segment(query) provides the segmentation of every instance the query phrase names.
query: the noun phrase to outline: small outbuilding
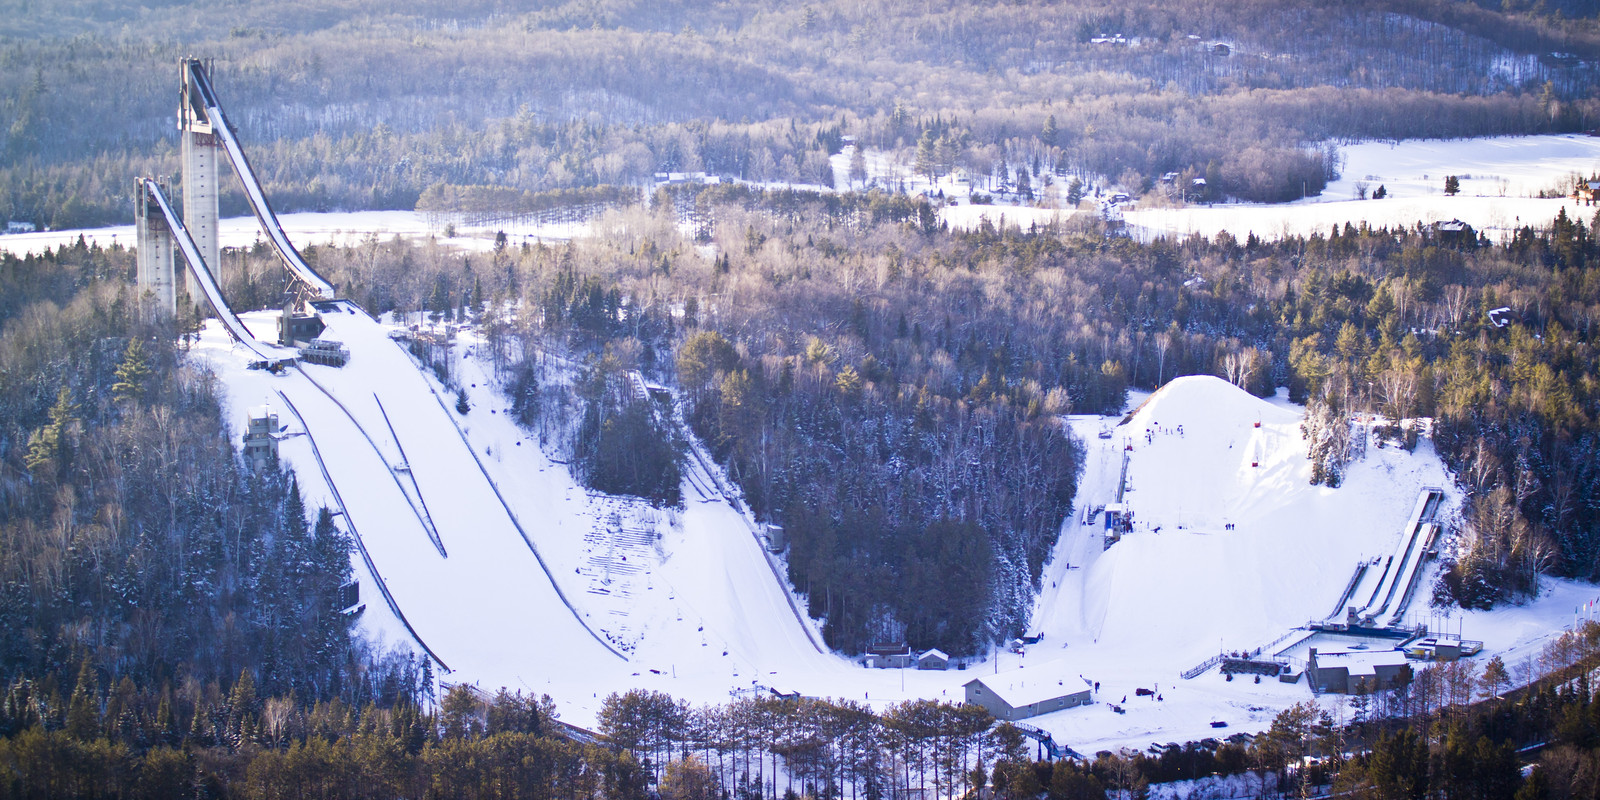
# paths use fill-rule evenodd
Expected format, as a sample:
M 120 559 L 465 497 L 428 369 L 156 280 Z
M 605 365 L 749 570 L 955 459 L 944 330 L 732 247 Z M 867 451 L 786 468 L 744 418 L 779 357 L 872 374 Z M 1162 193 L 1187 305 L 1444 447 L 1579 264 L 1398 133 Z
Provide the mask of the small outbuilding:
M 966 702 L 984 706 L 999 720 L 1014 721 L 1092 703 L 1090 686 L 1077 686 L 1075 678 L 1070 686 L 1066 680 L 1050 680 L 1014 671 L 972 680 L 964 684 Z
M 916 664 L 918 670 L 948 670 L 950 657 L 939 649 L 931 649 L 919 655 Z
M 913 666 L 916 661 L 909 646 L 903 643 L 880 643 L 869 647 L 864 662 L 867 667 L 883 669 L 900 668 L 907 668 Z

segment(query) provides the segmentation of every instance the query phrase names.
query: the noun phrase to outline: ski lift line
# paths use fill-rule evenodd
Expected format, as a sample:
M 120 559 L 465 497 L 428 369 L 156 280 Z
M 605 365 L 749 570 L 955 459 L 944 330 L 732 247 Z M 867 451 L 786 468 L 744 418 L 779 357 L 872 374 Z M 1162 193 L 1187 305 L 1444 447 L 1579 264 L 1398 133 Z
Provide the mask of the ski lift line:
M 345 415 L 381 460 L 387 463 L 388 459 L 370 435 L 349 410 L 337 397 L 313 377 L 301 365 L 295 364 L 296 369 L 314 386 L 333 402 Z M 448 558 L 448 554 L 437 534 L 432 528 L 431 519 L 426 518 L 397 476 L 390 470 L 390 476 L 397 488 L 406 499 L 414 514 L 425 533 L 440 553 L 441 557 Z
M 411 625 L 390 592 L 385 581 L 365 546 L 364 542 L 323 460 L 309 425 L 294 405 L 280 389 L 276 393 L 300 423 L 311 446 L 313 456 L 327 486 L 344 519 L 363 561 L 389 608 L 424 652 L 447 673 L 452 671 L 424 641 Z
M 541 554 L 509 505 L 496 483 L 475 451 L 459 423 L 451 414 L 443 399 L 429 381 L 429 393 L 435 399 L 446 418 L 450 420 L 467 451 L 477 465 L 483 477 L 502 506 L 511 522 L 537 561 L 558 598 L 573 616 L 582 628 L 604 648 L 625 662 L 631 661 L 628 657 L 614 647 L 592 627 L 563 591 Z
M 234 169 L 245 189 L 248 200 L 258 220 L 281 258 L 296 277 L 322 298 L 331 300 L 335 295 L 335 288 L 311 268 L 288 239 L 273 211 L 240 144 L 227 120 L 204 67 L 199 60 L 187 60 L 186 68 L 205 106 L 204 111 L 216 136 L 222 142 Z
M 402 463 L 406 465 L 406 473 L 416 493 L 416 500 L 419 506 L 418 512 L 431 539 L 444 557 L 448 556 L 437 528 L 433 522 L 419 483 L 410 468 L 409 458 L 406 454 L 397 434 L 378 396 L 374 392 L 373 397 L 400 454 Z
M 231 337 L 261 359 L 271 362 L 284 360 L 285 356 L 271 351 L 261 345 L 231 310 L 222 295 L 210 271 L 191 236 L 154 180 L 143 179 L 145 189 L 156 202 L 164 215 L 175 240 L 208 303 Z

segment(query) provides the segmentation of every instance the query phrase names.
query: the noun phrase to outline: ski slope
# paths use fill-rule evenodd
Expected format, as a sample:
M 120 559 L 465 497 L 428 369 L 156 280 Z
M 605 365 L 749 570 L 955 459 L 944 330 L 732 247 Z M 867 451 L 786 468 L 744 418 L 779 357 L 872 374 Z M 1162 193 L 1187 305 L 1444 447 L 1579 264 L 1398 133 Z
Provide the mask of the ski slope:
M 1304 684 L 1225 682 L 1215 671 L 1181 682 L 1177 673 L 1222 650 L 1257 647 L 1312 619 L 1325 618 L 1361 562 L 1393 554 L 1421 486 L 1450 484 L 1426 441 L 1413 454 L 1372 447 L 1339 488 L 1310 487 L 1297 407 L 1256 399 L 1213 377 L 1180 378 L 1149 398 L 1125 426 L 1115 418 L 1073 417 L 1069 422 L 1088 448 L 1078 507 L 1104 503 L 1115 492 L 1125 445 L 1132 443 L 1126 501 L 1136 514 L 1135 529 L 1107 551 L 1098 526 L 1069 518 L 1045 574 L 1034 620 L 1045 639 L 1021 655 L 997 651 L 965 671 L 867 670 L 817 647 L 813 624 L 800 618 L 746 516 L 726 498 L 721 472 L 690 459 L 681 510 L 586 491 L 509 417 L 478 338 L 463 334 L 452 348 L 457 378 L 468 394 L 471 412 L 456 415 L 437 381 L 387 336 L 392 329 L 341 303 L 325 335 L 345 342 L 353 355 L 347 368 L 305 366 L 280 377 L 247 369 L 218 326 L 208 324 L 198 352 L 227 386 L 227 418 L 242 431 L 246 406 L 292 401 L 314 439 L 372 561 L 355 560 L 367 609 L 360 624 L 368 637 L 396 644 L 419 638 L 453 671 L 445 679 L 550 693 L 569 722 L 592 725 L 605 695 L 635 687 L 659 690 L 696 704 L 724 702 L 736 693 L 774 689 L 866 701 L 877 709 L 917 696 L 959 701 L 964 682 L 983 674 L 1025 684 L 1100 681 L 1095 704 L 1029 720 L 1079 751 L 1213 736 L 1212 721 L 1228 721 L 1228 731 L 1265 729 L 1278 710 L 1311 697 Z M 1554 583 L 1549 600 L 1467 618 L 1465 634 L 1520 658 L 1557 630 L 1583 585 Z M 299 421 L 283 415 L 290 427 L 281 448 L 313 506 L 333 501 Z M 442 557 L 393 475 L 402 447 L 449 557 Z M 410 629 L 369 589 L 372 571 L 380 573 Z M 274 314 L 241 314 L 246 323 L 266 331 Z M 1137 687 L 1157 688 L 1163 699 L 1133 698 Z M 1126 715 L 1108 710 L 1127 695 Z
M 342 500 L 373 566 L 355 560 L 367 609 L 361 624 L 371 638 L 429 649 L 450 672 L 444 679 L 547 692 L 563 701 L 567 720 L 590 725 L 605 694 L 640 685 L 701 702 L 724 702 L 732 690 L 771 687 L 823 696 L 842 690 L 886 703 L 898 697 L 944 693 L 955 676 L 923 673 L 901 694 L 901 675 L 863 670 L 818 646 L 821 638 L 801 619 L 747 519 L 719 490 L 725 479 L 692 462 L 684 510 L 654 508 L 640 501 L 588 493 L 503 413 L 505 402 L 494 390 L 467 340 L 459 368 L 475 410 L 458 418 L 439 385 L 374 320 L 350 303 L 323 304 L 326 337 L 344 342 L 352 356 L 346 368 L 305 365 L 280 377 L 248 369 L 213 321 L 204 331 L 199 353 L 227 384 L 228 419 L 242 432 L 245 408 L 267 401 L 290 427 L 280 447 L 313 505 Z M 241 315 L 262 333 L 276 323 L 274 311 Z M 378 573 L 401 613 L 396 615 L 371 591 Z

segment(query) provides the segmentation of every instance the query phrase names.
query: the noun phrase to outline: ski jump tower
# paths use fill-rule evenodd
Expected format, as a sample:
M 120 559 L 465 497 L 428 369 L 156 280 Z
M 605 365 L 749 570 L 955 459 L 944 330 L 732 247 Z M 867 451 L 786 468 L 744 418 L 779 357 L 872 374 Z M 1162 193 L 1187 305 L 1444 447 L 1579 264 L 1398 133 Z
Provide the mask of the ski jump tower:
M 184 222 L 201 256 L 214 272 L 220 276 L 220 248 L 218 234 L 219 207 L 218 188 L 218 140 L 196 76 L 210 71 L 199 62 L 188 58 L 180 62 L 181 95 L 178 113 L 178 124 L 181 140 L 183 195 L 182 201 Z M 196 279 L 190 274 L 186 284 L 190 297 L 197 298 L 201 295 Z
M 137 284 L 141 291 L 149 291 L 153 296 L 156 309 L 170 316 L 176 314 L 177 304 L 176 279 L 176 267 L 173 232 L 144 179 L 138 179 L 135 186 Z M 198 297 L 192 287 L 190 297 Z
M 195 68 L 204 69 L 198 61 L 184 59 L 179 63 L 181 88 L 177 122 L 181 140 L 183 223 L 199 254 L 210 268 L 217 269 L 220 263 L 218 177 L 218 141 L 195 79 Z M 177 275 L 180 270 L 175 258 L 172 230 L 152 197 L 145 180 L 137 179 L 135 192 L 138 283 L 140 289 L 153 293 L 156 307 L 169 316 L 177 312 Z M 188 297 L 194 302 L 201 302 L 202 291 L 193 274 L 183 270 Z
M 153 294 L 157 307 L 167 314 L 177 313 L 176 254 L 181 252 L 189 268 L 185 272 L 185 288 L 192 303 L 208 302 L 219 315 L 235 322 L 214 276 L 220 261 L 218 194 L 222 157 L 226 157 L 269 241 L 292 278 L 280 327 L 281 344 L 312 338 L 323 328 L 310 303 L 335 298 L 336 289 L 307 264 L 284 232 L 220 105 L 205 63 L 192 57 L 180 60 L 180 97 L 178 118 L 183 164 L 183 196 L 181 221 L 166 200 L 168 188 L 144 177 L 137 181 L 135 196 L 137 227 L 139 288 Z

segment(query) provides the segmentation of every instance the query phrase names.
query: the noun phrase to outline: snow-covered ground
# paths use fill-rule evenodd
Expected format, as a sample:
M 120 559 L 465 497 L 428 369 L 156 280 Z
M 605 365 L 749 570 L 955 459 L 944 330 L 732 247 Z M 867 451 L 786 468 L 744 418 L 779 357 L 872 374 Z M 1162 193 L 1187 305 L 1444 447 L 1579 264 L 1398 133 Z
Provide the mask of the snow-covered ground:
M 1450 484 L 1425 442 L 1415 454 L 1372 448 L 1338 490 L 1310 486 L 1295 406 L 1257 399 L 1215 378 L 1183 378 L 1147 399 L 1127 426 L 1115 418 L 1073 417 L 1069 423 L 1089 448 L 1079 508 L 1112 501 L 1126 444 L 1131 443 L 1128 502 L 1138 519 L 1135 531 L 1106 551 L 1098 527 L 1069 520 L 1045 576 L 1034 620 L 1045 638 L 1021 655 L 1003 652 L 964 671 L 869 670 L 816 647 L 817 633 L 796 613 L 748 519 L 721 495 L 724 478 L 694 461 L 685 480 L 685 509 L 673 510 L 587 492 L 510 419 L 471 334 L 460 337 L 454 355 L 473 410 L 459 417 L 435 380 L 386 335 L 393 330 L 350 308 L 324 316 L 353 355 L 345 369 L 309 365 L 280 376 L 245 369 L 247 357 L 210 323 L 197 350 L 227 385 L 227 417 L 242 434 L 246 407 L 269 402 L 289 429 L 281 447 L 313 504 L 332 502 L 304 432 L 308 427 L 370 556 L 416 634 L 454 671 L 444 679 L 549 692 L 571 722 L 591 725 L 605 695 L 632 687 L 659 689 L 695 703 L 720 703 L 736 692 L 767 688 L 868 701 L 877 708 L 915 696 L 960 700 L 965 682 L 979 675 L 1014 685 L 1101 681 L 1096 704 L 1030 719 L 1081 752 L 1214 736 L 1213 721 L 1227 721 L 1226 733 L 1264 729 L 1280 709 L 1311 696 L 1305 684 L 1226 682 L 1215 670 L 1185 682 L 1178 674 L 1219 651 L 1260 646 L 1312 618 L 1327 617 L 1359 559 L 1392 549 L 1420 486 Z M 1547 597 L 1529 606 L 1457 618 L 1449 624 L 1516 663 L 1571 619 L 1569 610 L 1594 595 L 1594 587 L 1551 581 Z M 411 638 L 373 589 L 371 573 L 360 561 L 366 635 L 392 643 Z M 392 473 L 405 462 L 449 557 L 441 557 Z M 271 331 L 271 311 L 242 315 L 260 333 Z M 1159 689 L 1160 701 L 1134 696 L 1138 686 Z
M 1539 199 L 1537 193 L 1557 187 L 1574 174 L 1600 174 L 1600 138 L 1571 134 L 1467 139 L 1356 143 L 1340 148 L 1345 160 L 1342 175 L 1319 195 L 1295 203 L 1271 205 L 1240 203 L 1175 208 L 1134 206 L 1110 211 L 1141 238 L 1198 234 L 1210 237 L 1225 229 L 1242 240 L 1251 232 L 1268 239 L 1327 231 L 1346 222 L 1395 227 L 1460 219 L 1498 239 L 1519 225 L 1547 226 L 1563 206 L 1569 215 L 1589 221 L 1596 210 L 1567 199 Z M 286 231 L 299 245 L 355 243 L 369 236 L 436 236 L 449 245 L 480 250 L 492 247 L 496 232 L 505 231 L 513 242 L 568 239 L 589 233 L 588 223 L 541 224 L 511 221 L 473 226 L 459 225 L 450 239 L 422 213 L 402 210 L 287 214 L 279 217 Z M 911 165 L 885 152 L 868 151 L 865 156 L 870 184 L 892 191 L 939 194 L 954 202 L 940 210 L 941 219 L 955 229 L 973 229 L 986 219 L 991 224 L 1024 228 L 1063 220 L 1075 213 L 1064 200 L 1068 179 L 1050 175 L 1050 185 L 1036 178 L 1037 202 L 971 205 L 972 186 L 950 175 L 933 182 L 912 172 Z M 134 243 L 132 225 L 93 229 L 50 231 L 0 236 L 0 250 L 20 255 L 76 242 L 80 235 L 103 246 Z M 226 219 L 219 224 L 222 247 L 247 247 L 260 238 L 253 216 Z M 849 182 L 850 148 L 832 157 L 837 187 L 863 188 Z M 1369 193 L 1382 185 L 1389 194 L 1384 200 L 1356 200 L 1356 182 L 1367 182 Z M 1442 194 L 1446 175 L 1458 175 L 1462 192 L 1453 198 Z M 818 190 L 816 185 L 793 185 L 797 189 Z
M 353 212 L 307 212 L 278 215 L 285 233 L 301 248 L 313 245 L 355 245 L 372 236 L 417 238 L 436 237 L 444 244 L 471 250 L 488 250 L 493 247 L 496 233 L 504 231 L 513 245 L 526 241 L 565 240 L 587 234 L 589 223 L 544 224 L 508 221 L 479 225 L 455 225 L 455 237 L 446 237 L 443 227 L 431 224 L 426 213 L 413 211 L 357 211 Z M 48 231 L 0 235 L 0 251 L 23 255 L 74 244 L 81 235 L 89 242 L 106 247 L 117 244 L 132 248 L 135 244 L 134 225 L 101 228 Z M 249 247 L 264 239 L 255 216 L 225 218 L 219 222 L 219 242 L 223 248 Z
M 1460 219 L 1497 241 L 1521 225 L 1548 226 L 1563 206 L 1569 216 L 1589 222 L 1597 210 L 1569 199 L 1541 199 L 1537 194 L 1566 185 L 1571 175 L 1600 175 L 1600 138 L 1581 135 L 1549 135 L 1451 140 L 1416 140 L 1360 143 L 1341 148 L 1346 159 L 1341 178 L 1330 184 L 1322 194 L 1299 202 L 1274 205 L 1249 204 L 1193 205 L 1182 208 L 1133 208 L 1122 214 L 1137 237 L 1201 235 L 1210 237 L 1225 230 L 1242 240 L 1251 232 L 1266 239 L 1328 231 L 1335 225 L 1407 226 Z M 1389 195 L 1382 200 L 1357 200 L 1357 182 L 1366 183 L 1369 193 L 1383 185 Z M 1443 195 L 1444 178 L 1450 174 L 1460 177 L 1460 193 L 1453 197 Z

